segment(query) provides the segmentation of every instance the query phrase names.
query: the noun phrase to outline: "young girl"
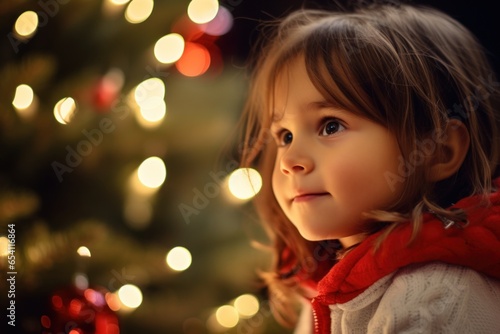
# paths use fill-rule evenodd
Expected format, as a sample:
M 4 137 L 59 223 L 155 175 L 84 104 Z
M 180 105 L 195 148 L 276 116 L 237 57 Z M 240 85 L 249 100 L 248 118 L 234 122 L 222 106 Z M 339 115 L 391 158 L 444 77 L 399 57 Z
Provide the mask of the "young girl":
M 272 237 L 276 258 L 272 272 L 263 274 L 270 291 L 270 301 L 279 320 L 288 325 L 296 325 L 296 333 L 500 333 L 500 264 L 499 121 L 499 85 L 479 43 L 466 28 L 450 17 L 434 9 L 409 5 L 377 4 L 344 13 L 305 9 L 292 14 L 280 23 L 273 36 L 261 50 L 244 115 L 242 166 L 256 166 L 264 179 L 263 189 L 254 202 Z M 294 300 L 305 300 L 299 319 Z

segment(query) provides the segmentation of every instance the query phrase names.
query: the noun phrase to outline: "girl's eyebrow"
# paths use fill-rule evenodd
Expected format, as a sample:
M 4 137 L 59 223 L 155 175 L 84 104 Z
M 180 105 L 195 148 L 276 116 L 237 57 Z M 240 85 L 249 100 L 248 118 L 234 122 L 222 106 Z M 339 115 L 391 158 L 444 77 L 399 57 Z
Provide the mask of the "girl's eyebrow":
M 333 111 L 343 116 L 353 115 L 353 113 L 348 111 L 325 100 L 320 100 L 322 101 L 314 101 L 307 104 L 305 110 L 310 111 L 320 112 L 325 111 Z
M 314 110 L 328 108 L 333 108 L 333 105 L 325 100 L 321 100 L 319 101 L 314 101 L 310 102 L 306 105 L 306 109 L 309 110 Z
M 326 114 L 329 113 L 334 112 L 342 117 L 344 116 L 348 117 L 349 116 L 353 116 L 354 114 L 325 100 L 317 100 L 319 101 L 314 101 L 306 103 L 303 108 L 301 108 L 302 112 L 311 112 L 320 113 L 322 112 Z M 283 117 L 284 111 L 282 108 L 279 112 L 276 108 L 273 112 L 270 127 L 278 126 Z

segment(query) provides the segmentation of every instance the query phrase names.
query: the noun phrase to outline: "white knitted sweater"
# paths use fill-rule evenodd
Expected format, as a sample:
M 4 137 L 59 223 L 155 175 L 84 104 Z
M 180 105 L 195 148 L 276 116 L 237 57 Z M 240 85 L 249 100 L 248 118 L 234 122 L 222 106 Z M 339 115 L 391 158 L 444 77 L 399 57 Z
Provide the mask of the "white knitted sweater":
M 467 268 L 436 262 L 423 265 L 412 265 L 404 268 L 379 280 L 358 296 L 346 303 L 330 305 L 331 315 L 331 333 L 399 333 L 427 333 L 472 334 L 500 334 L 500 281 L 487 277 Z M 312 308 L 308 302 L 304 307 L 301 317 L 294 333 L 299 334 L 312 333 Z

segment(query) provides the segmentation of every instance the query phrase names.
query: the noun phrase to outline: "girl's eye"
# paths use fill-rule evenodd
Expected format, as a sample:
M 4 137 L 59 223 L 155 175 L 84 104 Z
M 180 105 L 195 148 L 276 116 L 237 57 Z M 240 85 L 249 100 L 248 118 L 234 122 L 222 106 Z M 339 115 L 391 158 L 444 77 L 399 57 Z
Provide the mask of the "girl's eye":
M 293 136 L 291 132 L 289 131 L 284 131 L 280 134 L 279 139 L 279 144 L 283 146 L 286 145 L 290 144 L 292 142 Z
M 330 120 L 325 121 L 323 126 L 321 130 L 321 135 L 324 136 L 329 136 L 341 131 L 345 130 L 345 126 L 342 125 L 338 120 L 334 120 L 330 119 Z

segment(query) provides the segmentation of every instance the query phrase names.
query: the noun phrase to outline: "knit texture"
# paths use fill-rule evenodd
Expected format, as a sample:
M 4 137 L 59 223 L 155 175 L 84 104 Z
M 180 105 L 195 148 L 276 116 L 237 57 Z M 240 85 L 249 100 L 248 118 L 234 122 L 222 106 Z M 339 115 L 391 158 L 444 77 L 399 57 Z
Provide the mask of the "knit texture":
M 368 333 L 372 334 L 385 333 L 407 333 L 482 334 L 500 333 L 500 281 L 488 277 L 466 267 L 450 265 L 438 262 L 423 265 L 411 265 L 381 279 L 355 298 L 345 303 L 329 305 L 328 309 L 331 322 L 330 328 L 325 328 L 325 333 Z M 304 309 L 299 323 L 295 331 L 296 334 L 308 334 L 313 332 L 311 306 L 307 305 Z
M 378 251 L 374 251 L 374 241 L 379 237 L 380 233 L 371 236 L 365 240 L 331 269 L 329 273 L 317 284 L 318 294 L 312 301 L 315 318 L 315 333 L 347 333 L 366 332 L 368 324 L 381 333 L 404 332 L 404 328 L 427 328 L 422 323 L 435 321 L 439 328 L 436 332 L 447 333 L 447 322 L 454 319 L 458 325 L 463 318 L 448 318 L 443 322 L 434 311 L 423 311 L 433 305 L 448 305 L 448 301 L 433 289 L 433 285 L 450 286 L 449 282 L 458 282 L 460 286 L 482 282 L 472 286 L 474 293 L 488 295 L 498 306 L 500 302 L 498 295 L 499 288 L 497 283 L 500 278 L 500 193 L 491 194 L 491 207 L 480 206 L 480 197 L 469 197 L 458 202 L 454 207 L 466 209 L 469 225 L 464 228 L 454 226 L 445 229 L 442 221 L 431 214 L 425 214 L 423 227 L 414 243 L 407 245 L 412 232 L 411 224 L 402 224 L 387 237 Z M 379 286 L 377 291 L 382 291 L 380 303 L 369 303 L 370 307 L 355 315 L 350 311 L 346 313 L 341 306 L 356 302 L 357 297 L 372 293 L 380 279 L 393 277 L 384 283 L 386 288 Z M 464 309 L 469 309 L 473 299 L 461 299 L 454 304 L 455 314 Z M 435 274 L 429 269 L 423 270 L 429 263 L 439 263 L 446 266 L 446 275 L 441 277 L 439 273 L 445 268 L 429 267 L 437 270 Z M 487 319 L 488 312 L 477 315 L 473 315 L 489 326 Z M 393 318 L 388 318 L 380 314 L 393 313 Z M 460 270 L 467 270 L 466 278 Z M 478 276 L 471 282 L 473 273 Z M 483 304 L 475 305 L 484 310 Z M 417 300 L 419 296 L 427 296 L 423 299 Z M 441 313 L 440 317 L 445 317 L 445 313 Z M 462 273 L 459 277 L 455 277 L 458 273 Z

